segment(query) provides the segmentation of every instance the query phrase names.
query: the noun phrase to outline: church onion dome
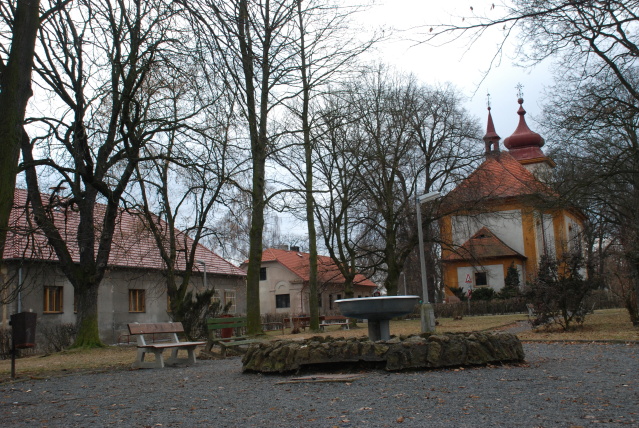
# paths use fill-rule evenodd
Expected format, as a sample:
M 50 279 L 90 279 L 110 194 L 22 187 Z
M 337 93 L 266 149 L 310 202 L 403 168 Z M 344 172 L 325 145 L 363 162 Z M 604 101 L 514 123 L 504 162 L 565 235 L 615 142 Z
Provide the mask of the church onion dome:
M 523 107 L 523 99 L 519 97 L 518 102 L 520 106 L 517 113 L 520 117 L 518 126 L 512 135 L 504 140 L 504 144 L 512 156 L 519 161 L 545 157 L 541 149 L 545 142 L 543 138 L 537 133 L 530 130 L 526 122 L 525 117 L 526 112 Z

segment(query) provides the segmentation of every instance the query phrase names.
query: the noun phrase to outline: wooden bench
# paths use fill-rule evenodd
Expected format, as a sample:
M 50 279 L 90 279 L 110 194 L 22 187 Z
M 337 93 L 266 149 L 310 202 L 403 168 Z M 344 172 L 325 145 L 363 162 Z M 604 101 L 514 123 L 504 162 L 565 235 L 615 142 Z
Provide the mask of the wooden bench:
M 194 364 L 196 360 L 194 349 L 199 345 L 203 345 L 207 342 L 180 342 L 177 333 L 183 333 L 184 330 L 181 322 L 168 322 L 166 323 L 132 323 L 128 324 L 129 333 L 137 337 L 137 356 L 136 361 L 132 364 L 132 368 L 162 368 L 166 365 L 172 365 L 180 363 L 190 364 Z M 145 335 L 156 335 L 161 334 L 168 336 L 167 342 L 159 343 L 147 343 L 145 339 Z M 164 361 L 163 355 L 164 349 L 171 349 L 171 357 Z M 188 355 L 187 358 L 178 358 L 178 350 L 186 350 Z M 147 353 L 153 353 L 155 357 L 155 361 L 145 361 L 145 357 Z
M 341 316 L 325 316 L 321 317 L 321 321 L 320 326 L 321 331 L 325 331 L 326 327 L 334 325 L 339 325 L 344 330 L 349 330 L 350 328 L 348 318 Z
M 296 316 L 298 317 L 284 318 L 283 323 L 285 327 L 289 327 L 292 329 L 300 329 L 304 330 L 310 326 L 310 317 L 302 316 Z
M 207 352 L 211 351 L 212 347 L 216 345 L 220 346 L 222 357 L 225 357 L 227 348 L 255 343 L 259 343 L 260 340 L 250 338 L 244 334 L 246 329 L 247 321 L 246 317 L 227 317 L 223 318 L 215 318 L 207 319 L 207 327 L 209 335 L 206 347 Z

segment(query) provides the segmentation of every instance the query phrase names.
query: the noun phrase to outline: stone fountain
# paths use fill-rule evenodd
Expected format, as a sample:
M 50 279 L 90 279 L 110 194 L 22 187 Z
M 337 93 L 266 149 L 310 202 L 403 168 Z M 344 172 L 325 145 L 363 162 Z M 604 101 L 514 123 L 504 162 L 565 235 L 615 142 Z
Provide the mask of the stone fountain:
M 394 318 L 406 315 L 412 312 L 420 300 L 419 296 L 411 295 L 406 296 L 384 296 L 364 298 L 341 299 L 336 301 L 342 314 L 346 317 L 368 320 L 368 333 L 370 341 L 377 341 L 381 340 L 386 341 L 390 340 L 390 320 Z
M 514 334 L 501 332 L 495 333 L 484 332 L 427 334 L 396 337 L 390 339 L 389 323 L 391 319 L 411 313 L 419 300 L 420 296 L 385 296 L 378 297 L 337 300 L 340 310 L 344 316 L 368 320 L 368 329 L 369 337 L 345 337 L 316 336 L 303 340 L 294 340 L 288 339 L 267 341 L 251 345 L 242 359 L 244 372 L 279 373 L 297 371 L 304 367 L 339 363 L 374 364 L 385 363 L 385 370 L 426 369 L 472 365 L 482 365 L 501 362 L 519 362 L 524 360 L 524 352 L 520 341 Z

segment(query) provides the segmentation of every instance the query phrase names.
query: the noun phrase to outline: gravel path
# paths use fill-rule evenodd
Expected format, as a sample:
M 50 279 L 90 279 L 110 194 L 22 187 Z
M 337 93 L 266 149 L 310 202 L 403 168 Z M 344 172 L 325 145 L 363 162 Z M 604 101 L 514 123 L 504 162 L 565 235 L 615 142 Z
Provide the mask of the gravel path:
M 242 374 L 240 358 L 200 361 L 195 366 L 189 367 L 74 375 L 0 385 L 1 426 L 63 427 L 110 426 L 279 427 L 383 427 L 389 426 L 434 427 L 561 427 L 602 425 L 613 426 L 639 426 L 639 345 L 577 344 L 524 344 L 528 364 L 523 365 L 393 373 L 372 370 L 359 373 L 360 377 L 351 382 L 277 384 L 296 376 Z

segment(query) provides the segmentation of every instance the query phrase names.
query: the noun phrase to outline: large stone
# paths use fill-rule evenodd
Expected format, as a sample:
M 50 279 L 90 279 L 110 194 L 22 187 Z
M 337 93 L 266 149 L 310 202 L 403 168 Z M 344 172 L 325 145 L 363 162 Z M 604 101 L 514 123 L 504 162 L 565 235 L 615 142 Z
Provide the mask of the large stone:
M 395 337 L 388 341 L 371 342 L 368 338 L 352 338 L 348 339 L 317 336 L 307 340 L 280 340 L 252 345 L 243 358 L 243 370 L 264 373 L 297 371 L 303 366 L 347 362 L 386 362 L 386 370 L 423 369 L 455 366 L 482 365 L 494 363 L 523 361 L 525 357 L 521 343 L 515 335 L 507 333 L 489 333 L 475 332 L 454 334 L 424 334 L 399 338 Z

